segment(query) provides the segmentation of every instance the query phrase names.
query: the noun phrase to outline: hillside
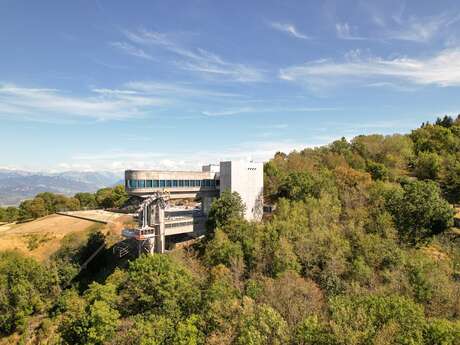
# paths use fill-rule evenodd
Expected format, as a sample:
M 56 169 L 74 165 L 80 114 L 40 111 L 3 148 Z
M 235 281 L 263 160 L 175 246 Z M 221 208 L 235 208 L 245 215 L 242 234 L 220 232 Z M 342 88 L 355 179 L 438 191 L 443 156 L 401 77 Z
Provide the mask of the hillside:
M 11 250 L 16 250 L 27 256 L 32 257 L 42 262 L 47 260 L 60 249 L 66 239 L 72 238 L 77 241 L 84 242 L 88 233 L 98 231 L 105 233 L 112 229 L 113 235 L 119 235 L 120 227 L 116 225 L 119 219 L 124 217 L 122 215 L 103 211 L 83 211 L 71 213 L 81 218 L 69 216 L 54 214 L 37 219 L 33 221 L 17 224 L 8 224 L 0 225 L 0 251 Z M 107 221 L 109 225 L 98 222 L 100 221 Z M 93 222 L 91 219 L 98 220 Z
M 75 171 L 56 173 L 44 173 L 30 172 L 15 170 L 0 169 L 0 206 L 5 205 L 18 205 L 22 200 L 30 198 L 41 192 L 50 192 L 68 195 L 72 195 L 78 192 L 93 192 L 100 188 L 112 186 L 120 181 L 122 177 L 121 174 L 117 174 L 109 172 L 79 172 Z
M 224 192 L 212 204 L 209 214 L 207 236 L 190 247 L 128 260 L 114 255 L 103 232 L 93 232 L 77 245 L 66 236 L 59 250 L 46 261 L 40 262 L 18 252 L 0 252 L 0 331 L 8 344 L 22 343 L 122 345 L 126 344 L 271 345 L 458 345 L 460 337 L 460 238 L 453 222 L 455 204 L 460 202 L 460 118 L 439 120 L 436 124 L 424 124 L 407 135 L 361 135 L 349 141 L 343 138 L 322 147 L 287 153 L 279 152 L 264 165 L 265 199 L 275 205 L 275 211 L 260 222 L 248 222 L 243 216 L 245 206 L 238 193 Z M 49 210 L 53 202 L 44 203 L 48 196 L 22 206 L 22 210 Z M 106 248 L 82 274 L 79 269 L 87 257 L 104 244 Z M 105 193 L 121 202 L 126 199 L 121 185 Z M 31 225 L 54 220 L 52 216 L 33 221 Z

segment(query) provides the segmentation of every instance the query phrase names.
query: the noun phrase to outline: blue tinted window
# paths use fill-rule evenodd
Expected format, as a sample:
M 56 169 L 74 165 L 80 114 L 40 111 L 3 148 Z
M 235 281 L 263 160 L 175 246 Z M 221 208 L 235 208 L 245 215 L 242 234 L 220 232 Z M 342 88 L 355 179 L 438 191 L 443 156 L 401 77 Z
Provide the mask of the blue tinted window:
M 137 181 L 135 180 L 128 180 L 129 189 L 130 188 L 137 188 Z
M 166 180 L 166 187 L 171 187 L 172 185 L 172 180 Z
M 179 187 L 183 187 L 184 185 L 184 181 L 182 180 L 177 181 L 179 182 Z
M 210 180 L 210 183 L 211 187 L 215 187 L 215 180 Z
M 195 187 L 195 180 L 190 180 L 190 185 L 191 187 Z
M 146 180 L 146 187 L 148 188 L 152 188 L 152 180 Z
M 152 180 L 152 184 L 153 188 L 158 188 L 159 186 L 159 180 Z
M 173 188 L 174 187 L 178 187 L 178 180 L 173 180 L 172 183 Z
M 145 180 L 138 180 L 138 188 L 145 188 Z
M 185 187 L 189 187 L 189 180 L 184 180 L 184 183 Z
M 160 188 L 166 187 L 165 186 L 165 180 L 160 180 L 159 183 Z
M 197 187 L 201 186 L 201 180 L 197 180 L 196 179 L 195 184 Z

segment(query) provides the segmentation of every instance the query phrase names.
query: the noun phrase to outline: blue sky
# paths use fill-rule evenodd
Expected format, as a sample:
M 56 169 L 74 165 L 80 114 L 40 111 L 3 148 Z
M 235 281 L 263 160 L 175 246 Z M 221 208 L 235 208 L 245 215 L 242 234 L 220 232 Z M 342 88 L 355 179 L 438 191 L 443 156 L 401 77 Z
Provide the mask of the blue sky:
M 324 144 L 343 136 L 350 138 L 357 134 L 406 132 L 424 122 L 445 114 L 460 113 L 460 3 L 456 1 L 210 1 L 117 1 L 113 0 L 49 1 L 0 0 L 0 167 L 36 170 L 119 170 L 129 168 L 188 169 L 225 159 L 245 159 L 266 160 L 279 150 L 283 151 Z

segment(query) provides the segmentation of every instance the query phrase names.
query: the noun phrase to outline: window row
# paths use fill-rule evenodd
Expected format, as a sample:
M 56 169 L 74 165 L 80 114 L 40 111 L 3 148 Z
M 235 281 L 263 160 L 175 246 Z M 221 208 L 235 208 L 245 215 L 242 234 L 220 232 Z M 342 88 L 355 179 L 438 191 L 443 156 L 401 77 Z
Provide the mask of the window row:
M 130 179 L 126 181 L 126 187 L 131 189 L 138 188 L 169 188 L 192 187 L 214 187 L 219 186 L 219 180 L 210 179 L 196 180 L 134 180 Z
M 185 221 L 187 222 L 173 223 L 165 224 L 165 228 L 170 228 L 186 226 L 194 225 L 195 222 L 193 221 Z

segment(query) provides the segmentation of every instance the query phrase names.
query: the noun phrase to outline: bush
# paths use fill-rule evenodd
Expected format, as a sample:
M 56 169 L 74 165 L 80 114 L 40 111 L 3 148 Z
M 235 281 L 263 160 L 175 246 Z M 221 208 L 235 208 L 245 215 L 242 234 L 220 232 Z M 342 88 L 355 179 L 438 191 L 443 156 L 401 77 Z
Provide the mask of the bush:
M 242 219 L 244 215 L 245 207 L 239 194 L 236 192 L 231 193 L 230 191 L 226 190 L 221 193 L 220 197 L 213 200 L 208 216 L 207 226 L 209 230 L 214 230 L 217 228 L 222 227 L 228 224 L 234 220 Z
M 306 172 L 291 172 L 283 181 L 278 190 L 278 197 L 282 197 L 287 198 L 293 200 L 303 200 L 310 196 L 318 196 L 319 192 L 316 190 L 315 185 L 316 185 L 314 180 L 310 173 Z
M 214 237 L 207 245 L 204 257 L 205 262 L 210 266 L 215 266 L 219 264 L 222 264 L 228 267 L 230 267 L 234 261 L 242 260 L 243 254 L 240 244 L 237 241 L 236 243 L 229 240 L 225 232 L 217 228 Z
M 332 299 L 330 303 L 330 316 L 331 314 L 330 330 L 337 343 L 350 344 L 373 344 L 385 331 L 387 338 L 387 343 L 400 344 L 419 344 L 423 343 L 423 333 L 426 325 L 422 307 L 407 298 L 396 296 L 388 296 L 368 295 L 370 296 L 350 297 L 337 297 Z
M 300 345 L 331 345 L 336 344 L 326 325 L 320 321 L 316 315 L 312 315 L 303 320 L 298 326 L 295 332 L 295 344 Z
M 173 319 L 177 319 L 184 315 L 189 315 L 197 310 L 200 299 L 200 291 L 192 275 L 182 266 L 166 255 L 154 254 L 155 255 L 144 256 L 130 263 L 126 282 L 123 286 L 121 292 L 123 299 L 124 313 L 132 315 L 136 314 L 149 312 L 170 317 Z
M 442 161 L 438 154 L 431 152 L 420 152 L 418 155 L 416 160 L 414 164 L 414 172 L 415 176 L 422 180 L 429 179 L 436 180 L 439 176 L 441 168 Z
M 57 284 L 54 272 L 30 258 L 26 258 L 15 252 L 4 252 L 0 254 L 0 333 L 9 334 L 24 325 L 28 317 L 36 313 L 44 311 L 53 298 L 57 293 Z
M 375 180 L 386 180 L 389 178 L 390 172 L 389 174 L 389 170 L 384 164 L 373 162 L 374 161 L 370 161 L 367 163 L 367 167 L 366 171 L 371 174 L 372 178 Z
M 108 339 L 115 333 L 120 314 L 115 308 L 118 299 L 114 285 L 109 283 L 103 285 L 96 283 L 92 283 L 82 298 L 73 290 L 68 290 L 58 302 L 58 311 L 63 314 L 60 326 L 60 330 L 65 343 L 70 344 L 89 344 L 94 345 L 105 344 Z
M 454 211 L 447 201 L 442 198 L 440 189 L 433 181 L 411 181 L 403 185 L 403 188 L 396 192 L 388 195 L 387 206 L 394 218 L 399 232 L 402 239 L 412 244 L 416 244 L 430 238 L 434 235 L 442 232 L 453 225 L 453 217 Z
M 276 345 L 280 345 L 288 343 L 289 339 L 288 329 L 286 321 L 275 310 L 268 306 L 263 304 L 255 304 L 251 299 L 246 299 L 239 325 L 238 326 L 237 335 L 235 341 L 235 345 L 245 345 L 249 344 L 256 345 L 262 345 L 267 344 Z
M 432 319 L 429 323 L 427 328 L 425 332 L 425 345 L 456 345 L 460 344 L 460 321 L 450 321 L 442 319 Z

